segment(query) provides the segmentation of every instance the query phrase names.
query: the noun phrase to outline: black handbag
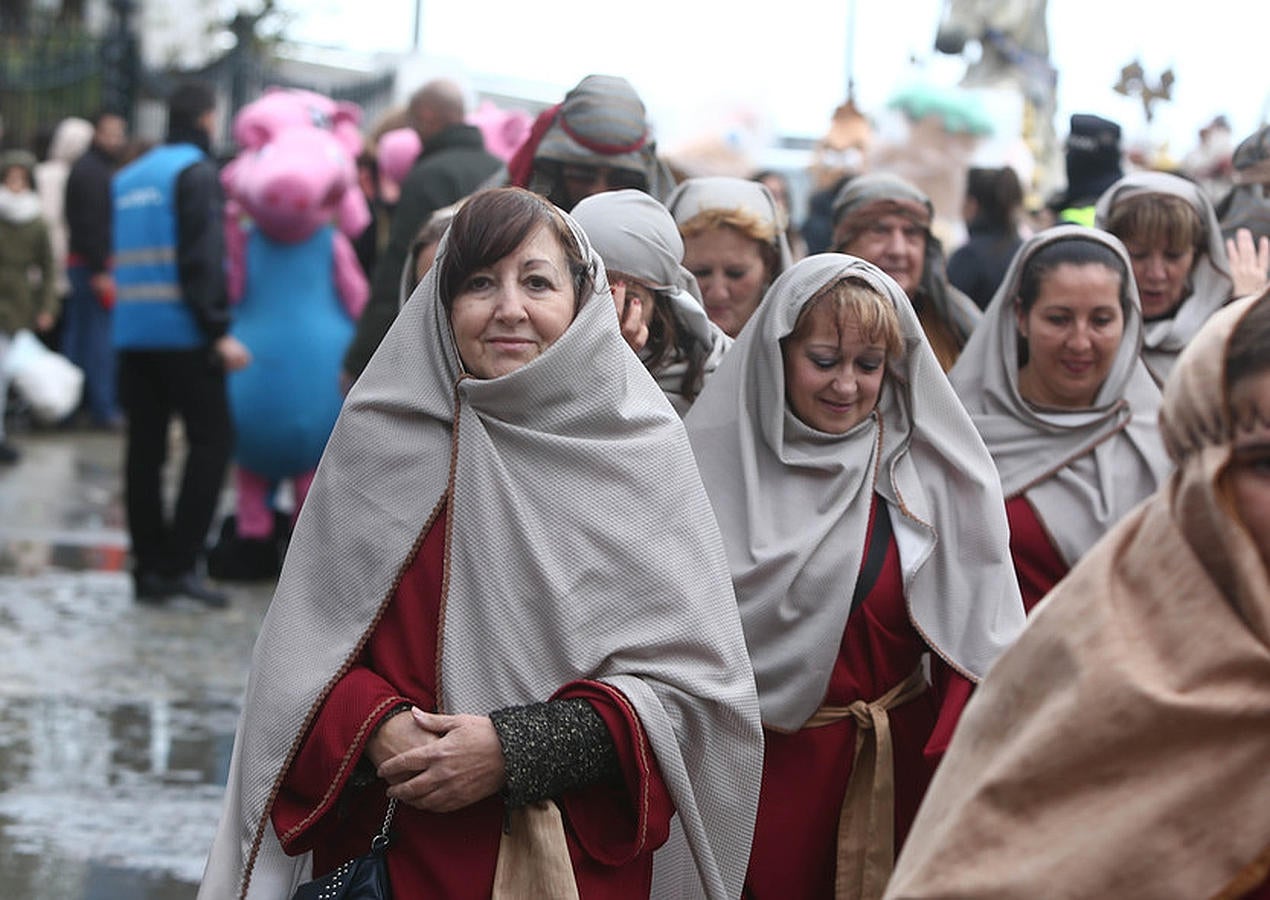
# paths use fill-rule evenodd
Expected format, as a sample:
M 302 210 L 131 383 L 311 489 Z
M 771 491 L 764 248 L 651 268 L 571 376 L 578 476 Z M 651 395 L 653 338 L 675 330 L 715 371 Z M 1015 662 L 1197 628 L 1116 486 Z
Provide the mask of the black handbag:
M 390 799 L 381 831 L 372 839 L 370 852 L 345 862 L 336 869 L 323 877 L 301 884 L 292 896 L 292 900 L 391 900 L 392 894 L 386 858 L 386 851 L 390 842 L 389 827 L 395 811 L 397 800 Z

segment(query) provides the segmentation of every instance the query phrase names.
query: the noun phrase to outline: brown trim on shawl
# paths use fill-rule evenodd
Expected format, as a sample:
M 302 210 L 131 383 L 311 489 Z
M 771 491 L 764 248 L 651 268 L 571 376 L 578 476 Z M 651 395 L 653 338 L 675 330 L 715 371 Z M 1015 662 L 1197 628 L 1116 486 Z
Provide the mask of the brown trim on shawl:
M 373 618 L 347 658 L 324 687 L 307 713 L 272 786 L 256 829 L 251 848 L 244 870 L 238 900 L 245 900 L 265 830 L 269 826 L 272 808 L 286 776 L 312 726 L 314 719 L 335 685 L 347 672 L 362 652 L 399 587 L 405 572 L 413 560 L 440 511 L 444 508 L 446 499 L 444 494 L 436 504 L 394 577 L 387 595 L 381 601 Z
M 1220 892 L 1212 900 L 1237 900 L 1246 896 L 1270 879 L 1270 844 L 1264 851 L 1243 870 Z

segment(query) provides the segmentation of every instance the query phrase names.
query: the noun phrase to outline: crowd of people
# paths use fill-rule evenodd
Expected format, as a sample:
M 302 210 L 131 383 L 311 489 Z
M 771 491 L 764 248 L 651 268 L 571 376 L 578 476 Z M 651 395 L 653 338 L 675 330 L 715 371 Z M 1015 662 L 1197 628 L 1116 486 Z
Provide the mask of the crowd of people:
M 1025 225 L 1021 182 L 1011 168 L 971 170 L 966 183 L 966 242 L 946 253 L 929 196 L 895 173 L 859 171 L 834 186 L 825 247 L 807 252 L 778 173 L 677 178 L 660 156 L 645 106 L 625 78 L 591 74 L 540 115 L 511 153 L 492 153 L 455 82 L 436 78 L 412 94 L 395 132 L 392 203 L 371 190 L 371 216 L 332 207 L 323 231 L 303 230 L 305 278 L 277 275 L 284 250 L 248 191 L 242 162 L 229 178 L 210 157 L 217 97 L 200 82 L 172 92 L 167 140 L 119 168 L 125 120 L 108 112 L 57 133 L 66 238 L 44 224 L 30 154 L 0 157 L 0 348 L 19 327 L 53 335 L 85 374 L 84 420 L 125 434 L 125 495 L 137 602 L 228 602 L 204 576 L 205 544 L 228 468 L 243 462 L 242 372 L 257 371 L 284 403 L 301 389 L 271 374 L 270 358 L 300 351 L 267 344 L 242 323 L 261 291 L 299 317 L 314 291 L 345 322 L 332 352 L 300 373 L 336 400 L 320 428 L 320 463 L 301 463 L 283 563 L 254 572 L 278 579 L 253 658 L 218 830 L 199 894 L 202 899 L 334 896 L 350 860 L 382 868 L 397 897 L 1270 897 L 1270 391 L 1270 235 L 1260 230 L 1267 137 L 1241 144 L 1236 191 L 1219 199 L 1178 173 L 1123 171 L 1116 123 L 1073 116 L 1065 189 Z M 188 449 L 171 513 L 159 491 L 172 417 L 180 417 Z M 318 290 L 310 276 L 356 260 L 363 270 Z M 267 510 L 278 479 L 237 482 Z M 249 538 L 264 514 L 240 506 L 238 528 Z

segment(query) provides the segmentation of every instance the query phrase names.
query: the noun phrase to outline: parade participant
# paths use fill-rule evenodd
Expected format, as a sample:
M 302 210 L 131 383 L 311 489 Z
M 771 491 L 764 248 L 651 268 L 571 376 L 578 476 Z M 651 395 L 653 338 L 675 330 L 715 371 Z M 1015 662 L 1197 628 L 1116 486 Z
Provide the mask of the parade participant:
M 0 464 L 14 464 L 20 457 L 20 451 L 6 440 L 4 417 L 9 386 L 9 373 L 4 365 L 12 337 L 21 328 L 43 333 L 51 332 L 58 312 L 54 259 L 48 228 L 41 214 L 41 201 L 33 186 L 34 155 L 16 149 L 0 155 Z
M 942 246 L 930 229 L 935 211 L 930 200 L 920 189 L 898 176 L 884 173 L 871 173 L 854 178 L 845 185 L 834 201 L 834 245 L 838 252 L 858 256 L 880 267 L 903 288 L 918 316 L 927 337 L 945 372 L 951 367 L 983 314 L 971 299 L 948 283 Z
M 662 204 L 640 191 L 624 190 L 601 193 L 585 199 L 574 208 L 573 217 L 582 227 L 605 264 L 624 335 L 680 415 L 685 414 L 732 342 L 705 314 L 696 280 L 682 264 L 684 245 L 672 216 Z
M 66 186 L 72 166 L 87 151 L 94 138 L 95 130 L 92 122 L 78 117 L 68 117 L 61 120 L 53 131 L 46 158 L 36 164 L 33 172 L 35 189 L 42 202 L 42 216 L 48 228 L 53 252 L 57 295 L 64 314 L 71 287 L 67 276 L 68 230 L 65 207 Z
M 667 166 L 657 157 L 656 144 L 643 102 L 627 80 L 618 76 L 589 75 L 571 89 L 562 102 L 541 112 L 528 137 L 508 162 L 508 180 L 511 185 L 526 187 L 542 195 L 565 210 L 570 210 L 583 198 L 602 191 L 630 188 L 643 191 L 664 202 L 675 182 Z
M 813 898 L 837 896 L 878 897 L 937 760 L 976 681 L 1023 626 L 1024 613 L 1010 561 L 1003 499 L 986 450 L 954 395 L 900 286 L 870 263 L 838 254 L 818 254 L 797 263 L 779 278 L 684 420 L 708 495 L 719 521 L 755 672 L 766 741 L 763 782 L 745 897 Z
M 1166 384 L 1160 426 L 1176 470 L 1162 487 L 1099 542 L 1035 614 L 1020 639 L 991 670 L 962 722 L 916 820 L 886 897 L 891 898 L 1149 897 L 1270 898 L 1270 820 L 1265 767 L 1270 755 L 1270 464 L 1270 298 L 1238 300 L 1213 316 L 1182 353 Z
M 770 284 L 793 263 L 791 253 L 783 228 L 783 219 L 768 189 L 759 183 L 731 176 L 689 178 L 677 187 L 666 203 L 684 239 L 684 264 L 698 282 L 708 317 L 728 336 L 735 338 L 756 310 Z
M 1095 230 L 1066 224 L 1043 231 L 1024 244 L 950 378 L 993 456 L 1007 500 L 1012 552 L 1025 604 L 1029 611 L 1115 522 L 1156 489 L 1170 468 L 1155 425 L 1161 395 L 1140 357 L 1142 316 L 1126 253 L 1114 236 Z
M 968 232 L 968 240 L 950 255 L 947 266 L 949 282 L 968 296 L 982 309 L 987 307 L 1022 242 L 1019 227 L 1019 218 L 1023 203 L 1023 192 L 1017 173 L 1009 165 L 998 168 L 972 168 L 968 171 L 963 213 Z
M 577 225 L 536 193 L 506 187 L 474 194 L 458 211 L 430 269 L 349 395 L 305 506 L 258 643 L 230 769 L 225 810 L 199 897 L 286 898 L 310 867 L 318 876 L 362 853 L 383 822 L 390 797 L 397 802 L 386 860 L 397 897 L 579 896 L 648 897 L 653 855 L 676 817 L 688 844 L 675 858 L 696 861 L 679 879 L 700 879 L 709 898 L 739 897 L 752 833 L 762 758 L 757 702 L 720 538 L 680 420 L 619 335 L 602 263 Z M 520 850 L 521 875 L 553 877 L 549 887 L 524 885 L 509 860 Z
M 1162 172 L 1138 172 L 1117 181 L 1097 202 L 1096 225 L 1118 237 L 1128 250 L 1145 320 L 1142 355 L 1157 383 L 1163 383 L 1181 350 L 1209 317 L 1230 300 L 1235 289 L 1223 239 L 1211 201 L 1194 182 Z M 1246 287 L 1250 290 L 1259 287 L 1264 278 Z
M 1229 191 L 1218 203 L 1215 210 L 1221 224 L 1223 235 L 1227 240 L 1234 238 L 1241 229 L 1247 230 L 1257 242 L 1270 238 L 1270 125 L 1264 125 L 1242 141 L 1236 148 L 1231 158 L 1233 184 Z

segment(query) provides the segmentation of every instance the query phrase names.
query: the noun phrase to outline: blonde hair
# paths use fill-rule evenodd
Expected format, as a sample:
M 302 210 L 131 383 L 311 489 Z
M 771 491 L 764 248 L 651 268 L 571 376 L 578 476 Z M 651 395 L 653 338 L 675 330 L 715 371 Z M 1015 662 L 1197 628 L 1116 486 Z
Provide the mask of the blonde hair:
M 888 363 L 898 362 L 903 356 L 904 342 L 898 314 L 891 300 L 866 282 L 857 278 L 846 278 L 827 285 L 815 293 L 803 306 L 791 332 L 784 340 L 793 342 L 804 338 L 810 329 L 812 313 L 818 309 L 828 309 L 840 325 L 850 316 L 862 335 L 868 342 L 884 347 Z
M 686 240 L 719 229 L 729 229 L 757 243 L 760 257 L 764 267 L 768 284 L 776 277 L 781 267 L 781 254 L 777 240 L 779 232 L 777 223 L 764 220 L 754 212 L 740 208 L 711 208 L 703 210 L 679 225 L 680 234 Z

